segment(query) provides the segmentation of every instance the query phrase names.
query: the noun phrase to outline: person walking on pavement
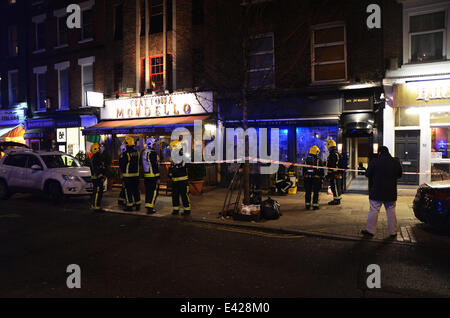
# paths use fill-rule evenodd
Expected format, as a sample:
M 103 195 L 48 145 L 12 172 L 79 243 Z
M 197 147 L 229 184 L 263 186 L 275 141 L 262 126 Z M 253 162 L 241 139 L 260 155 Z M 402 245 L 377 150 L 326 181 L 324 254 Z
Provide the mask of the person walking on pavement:
M 139 169 L 140 157 L 139 153 L 135 148 L 135 142 L 132 136 L 126 136 L 124 143 L 126 146 L 126 150 L 124 154 L 119 161 L 120 168 L 125 186 L 126 211 L 132 211 L 134 206 L 138 212 L 140 209 L 141 201 L 140 197 L 139 186 Z
M 397 234 L 396 203 L 397 199 L 397 179 L 401 178 L 402 174 L 402 167 L 398 158 L 392 157 L 387 147 L 383 146 L 379 148 L 379 156 L 370 162 L 365 174 L 369 179 L 369 192 L 370 210 L 368 216 L 366 229 L 361 231 L 362 234 L 367 237 L 372 237 L 376 234 L 376 230 L 378 215 L 382 205 L 384 205 L 386 210 L 388 224 L 388 228 L 391 238 L 395 238 Z
M 90 165 L 91 173 L 91 177 L 93 185 L 92 203 L 91 207 L 94 212 L 102 212 L 102 198 L 104 189 L 104 185 L 106 169 L 106 164 L 101 153 L 100 149 L 100 145 L 96 143 L 90 147 L 90 152 L 93 154 L 91 160 L 91 167 Z
M 308 211 L 311 207 L 311 195 L 313 192 L 312 202 L 313 210 L 319 210 L 319 193 L 321 189 L 322 185 L 322 180 L 324 175 L 324 171 L 323 169 L 308 167 L 304 167 L 303 170 L 305 193 L 305 206 Z M 305 161 L 306 165 L 318 167 L 323 166 L 322 162 L 318 156 L 320 152 L 320 148 L 314 145 L 310 148 L 308 156 Z
M 171 164 L 169 171 L 169 176 L 172 181 L 172 198 L 173 210 L 172 215 L 178 215 L 180 208 L 180 203 L 179 199 L 181 194 L 184 210 L 182 215 L 190 215 L 191 211 L 191 208 L 189 196 L 189 191 L 187 169 L 184 160 L 179 163 L 175 163 L 172 157 Z M 183 156 L 183 151 L 181 142 L 179 140 L 171 141 L 170 147 L 172 150 L 172 154 L 178 151 L 179 156 Z
M 144 180 L 146 192 L 146 200 L 145 206 L 147 210 L 147 214 L 151 214 L 155 213 L 155 201 L 157 197 L 158 193 L 158 183 L 160 175 L 159 164 L 159 159 L 156 150 L 156 145 L 157 139 L 151 137 L 146 140 L 147 147 L 144 151 L 142 156 L 142 160 L 144 173 Z
M 342 198 L 342 174 L 339 170 L 328 169 L 327 178 L 333 194 L 333 200 L 328 203 L 330 205 L 339 205 Z M 329 155 L 327 159 L 327 164 L 325 165 L 329 168 L 340 168 L 342 160 L 341 156 L 338 152 L 336 147 L 336 143 L 333 139 L 329 139 L 326 144 L 329 151 Z
M 123 179 L 123 176 L 121 176 L 122 180 L 122 185 L 121 190 L 119 195 L 118 204 L 120 207 L 125 208 L 126 206 L 125 186 Z M 120 163 L 125 154 L 126 150 L 126 145 L 124 144 L 122 144 L 120 148 L 121 154 L 120 152 L 119 161 Z M 122 172 L 120 168 L 119 170 L 122 175 Z

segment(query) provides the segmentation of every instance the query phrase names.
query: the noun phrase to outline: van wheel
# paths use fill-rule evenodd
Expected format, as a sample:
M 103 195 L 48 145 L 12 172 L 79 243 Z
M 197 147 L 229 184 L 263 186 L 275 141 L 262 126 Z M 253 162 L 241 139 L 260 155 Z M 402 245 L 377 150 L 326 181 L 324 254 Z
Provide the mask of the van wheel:
M 8 189 L 8 187 L 5 181 L 1 180 L 0 181 L 0 199 L 2 200 L 6 200 L 10 197 L 10 193 Z
M 61 187 L 58 182 L 51 182 L 48 186 L 48 194 L 49 198 L 53 204 L 57 204 L 61 203 L 63 199 L 63 195 Z

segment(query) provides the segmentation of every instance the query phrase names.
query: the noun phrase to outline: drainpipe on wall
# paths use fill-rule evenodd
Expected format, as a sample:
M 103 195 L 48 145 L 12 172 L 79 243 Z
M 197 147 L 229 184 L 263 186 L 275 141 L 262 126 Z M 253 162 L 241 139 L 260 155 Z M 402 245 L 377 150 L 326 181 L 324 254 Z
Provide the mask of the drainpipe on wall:
M 136 44 L 135 56 L 136 68 L 136 93 L 140 93 L 140 23 L 141 19 L 140 10 L 140 0 L 136 0 L 136 38 L 135 36 Z
M 167 83 L 168 83 L 167 74 L 167 0 L 164 0 L 163 3 L 163 71 L 164 91 L 166 91 L 168 86 Z
M 150 85 L 150 74 L 149 47 L 149 32 L 150 34 L 149 12 L 148 1 L 145 1 L 145 25 L 146 23 L 145 32 L 145 65 L 144 63 L 145 71 L 145 86 L 144 91 L 146 94 L 147 90 L 147 89 L 151 88 Z

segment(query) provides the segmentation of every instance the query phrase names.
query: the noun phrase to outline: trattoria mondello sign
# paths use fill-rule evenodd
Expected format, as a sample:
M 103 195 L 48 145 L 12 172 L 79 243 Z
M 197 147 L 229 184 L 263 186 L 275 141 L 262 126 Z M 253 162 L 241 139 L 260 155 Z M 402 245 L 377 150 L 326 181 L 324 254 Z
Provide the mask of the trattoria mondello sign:
M 105 107 L 101 109 L 101 120 L 122 119 L 154 118 L 159 117 L 176 116 L 200 114 L 213 112 L 213 96 L 212 92 L 198 92 L 200 93 L 177 94 L 154 96 L 146 96 L 139 98 L 122 99 L 105 101 Z
M 450 105 L 450 80 L 436 80 L 432 81 L 425 81 L 413 82 L 394 86 L 394 103 L 395 107 L 424 106 L 431 106 Z

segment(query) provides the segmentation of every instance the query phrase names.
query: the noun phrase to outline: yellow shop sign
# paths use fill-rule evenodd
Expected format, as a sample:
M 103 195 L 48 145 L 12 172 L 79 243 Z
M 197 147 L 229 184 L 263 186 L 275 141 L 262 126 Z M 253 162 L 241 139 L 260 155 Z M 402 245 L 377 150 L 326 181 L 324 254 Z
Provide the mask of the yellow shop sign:
M 415 82 L 404 84 L 394 86 L 394 107 L 427 106 L 431 106 L 450 105 L 450 80 L 436 80 L 434 81 L 429 81 Z

